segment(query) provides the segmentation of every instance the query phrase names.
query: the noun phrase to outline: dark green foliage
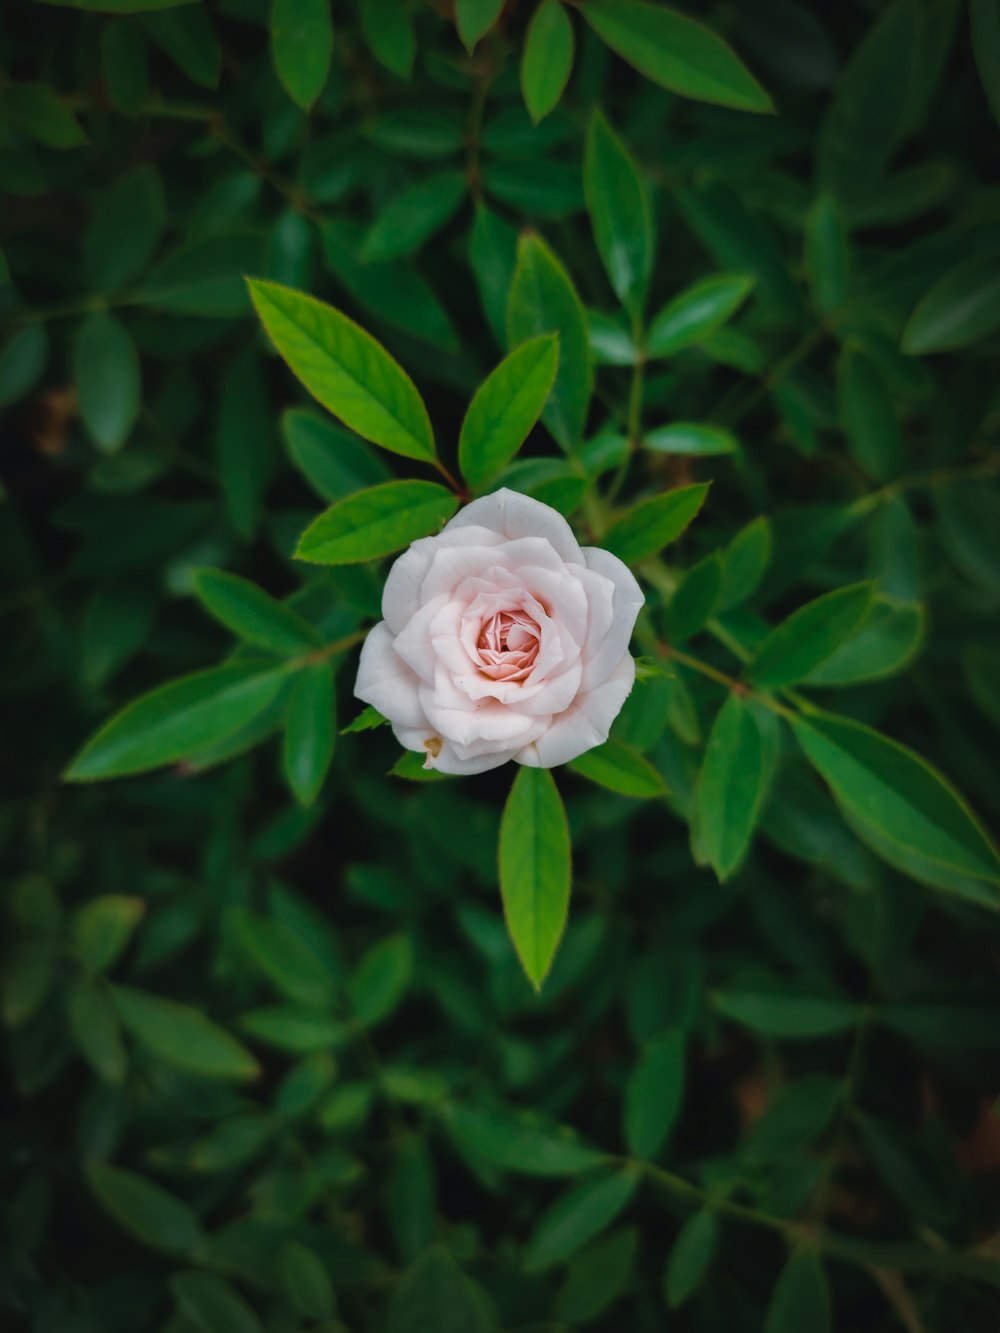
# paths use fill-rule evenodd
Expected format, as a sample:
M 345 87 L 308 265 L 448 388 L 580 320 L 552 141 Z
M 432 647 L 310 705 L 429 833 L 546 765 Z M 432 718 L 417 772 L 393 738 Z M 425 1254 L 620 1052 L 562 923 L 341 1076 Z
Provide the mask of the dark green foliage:
M 1000 229 L 995 174 L 1000 85 L 1000 1 L 743 0 L 729 6 L 632 0 L 336 0 L 8 0 L 0 9 L 0 605 L 3 1109 L 0 1113 L 0 1327 L 13 1333 L 869 1333 L 991 1333 L 1000 1326 L 996 1096 L 1000 1082 L 998 751 L 1000 744 Z M 633 641 L 638 680 L 607 741 L 554 771 L 507 767 L 472 778 L 442 778 L 352 694 L 359 645 L 378 618 L 390 558 L 499 485 L 536 497 L 633 567 L 647 597 Z

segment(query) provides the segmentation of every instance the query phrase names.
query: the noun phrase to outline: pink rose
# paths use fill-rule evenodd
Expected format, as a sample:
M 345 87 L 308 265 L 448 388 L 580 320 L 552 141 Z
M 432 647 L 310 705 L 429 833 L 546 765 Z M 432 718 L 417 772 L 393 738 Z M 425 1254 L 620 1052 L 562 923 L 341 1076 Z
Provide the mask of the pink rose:
M 537 768 L 559 765 L 604 742 L 632 686 L 636 668 L 627 648 L 644 597 L 634 576 L 616 556 L 596 547 L 581 548 L 564 518 L 546 504 L 505 489 L 468 504 L 438 535 L 417 541 L 392 565 L 382 599 L 383 620 L 372 629 L 363 647 L 354 693 L 388 718 L 401 745 L 427 754 L 426 767 L 453 774 L 478 774 L 511 760 Z

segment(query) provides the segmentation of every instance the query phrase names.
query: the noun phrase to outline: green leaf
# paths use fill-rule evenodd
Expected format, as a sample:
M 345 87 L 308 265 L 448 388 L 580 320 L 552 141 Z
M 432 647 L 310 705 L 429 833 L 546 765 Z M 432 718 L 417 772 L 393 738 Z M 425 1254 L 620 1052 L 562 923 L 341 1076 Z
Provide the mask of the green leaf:
M 482 491 L 495 479 L 519 449 L 539 418 L 554 384 L 559 360 L 558 339 L 552 335 L 544 335 L 525 342 L 508 355 L 491 373 L 478 389 L 463 420 L 459 443 L 459 460 L 462 473 L 475 493 Z
M 314 1320 L 330 1320 L 336 1311 L 336 1299 L 332 1283 L 321 1260 L 312 1249 L 294 1239 L 289 1239 L 282 1244 L 277 1256 L 277 1269 L 281 1287 L 293 1310 L 302 1317 Z
M 372 1026 L 388 1017 L 396 1010 L 413 979 L 415 966 L 413 945 L 407 936 L 395 935 L 384 940 L 371 948 L 360 960 L 347 986 L 348 997 L 356 1019 L 365 1027 Z
M 416 41 L 411 14 L 405 0 L 362 0 L 361 13 L 361 26 L 369 49 L 378 61 L 391 72 L 405 80 L 411 78 L 416 52 Z
M 220 43 L 213 26 L 210 11 L 204 5 L 192 5 L 153 15 L 147 21 L 147 30 L 154 40 L 184 74 L 193 81 L 206 88 L 213 89 L 218 86 L 222 63 Z
M 754 274 L 718 274 L 698 281 L 672 299 L 651 322 L 646 339 L 646 354 L 651 359 L 672 356 L 682 349 L 702 342 L 718 331 L 736 312 L 753 290 L 756 280 Z
M 639 1242 L 639 1231 L 636 1226 L 620 1229 L 594 1242 L 579 1253 L 572 1263 L 557 1296 L 553 1312 L 559 1319 L 581 1324 L 592 1321 L 626 1293 L 630 1285 Z
M 596 244 L 613 290 L 627 310 L 635 317 L 640 317 L 645 304 L 654 259 L 654 239 L 650 207 L 643 178 L 625 146 L 608 124 L 599 109 L 592 114 L 587 133 L 584 167 L 585 195 Z
M 581 7 L 584 17 L 603 42 L 645 76 L 668 90 L 690 98 L 752 112 L 771 112 L 773 108 L 770 98 L 727 45 L 711 31 L 676 11 L 637 0 L 589 0 Z
M 499 851 L 500 888 L 508 931 L 524 970 L 535 989 L 540 989 L 554 957 L 567 921 L 571 876 L 571 854 L 568 824 L 560 795 L 550 770 L 521 766 L 503 810 L 500 832 Z
M 98 1077 L 110 1084 L 123 1084 L 127 1071 L 127 1059 L 121 1036 L 119 1021 L 113 1004 L 106 988 L 98 982 L 80 976 L 74 983 L 70 992 L 68 1010 L 69 1025 L 78 1048 Z
M 712 615 L 717 604 L 722 584 L 722 562 L 718 553 L 712 553 L 685 573 L 670 602 L 666 615 L 667 632 L 672 641 L 678 644 L 683 643 L 700 629 Z
M 469 262 L 476 280 L 483 309 L 497 344 L 502 347 L 506 345 L 506 312 L 508 295 L 517 262 L 517 232 L 502 218 L 481 202 L 477 202 L 475 216 L 469 239 Z
M 983 90 L 996 120 L 1000 125 L 1000 0 L 970 0 L 970 15 L 972 47 Z
M 963 1185 L 949 1148 L 945 1154 L 926 1132 L 915 1132 L 903 1126 L 880 1121 L 866 1114 L 855 1113 L 856 1122 L 866 1152 L 877 1173 L 888 1188 L 915 1218 L 936 1229 L 953 1225 L 960 1211 L 964 1211 Z
M 114 987 L 112 992 L 119 1016 L 126 1030 L 153 1054 L 172 1066 L 207 1078 L 246 1081 L 258 1077 L 259 1068 L 252 1055 L 233 1037 L 194 1008 L 131 988 Z
M 317 632 L 293 610 L 275 599 L 247 579 L 220 570 L 202 569 L 193 574 L 194 591 L 205 609 L 219 622 L 244 641 L 272 652 L 286 656 L 307 653 L 316 648 L 321 641 Z
M 308 666 L 297 673 L 290 691 L 285 718 L 283 757 L 283 772 L 291 790 L 301 805 L 308 807 L 314 803 L 322 787 L 332 760 L 336 733 L 334 672 L 329 660 Z
M 91 1190 L 105 1210 L 145 1245 L 175 1253 L 189 1253 L 201 1243 L 203 1235 L 199 1218 L 187 1205 L 163 1188 L 140 1176 L 106 1162 L 94 1160 L 87 1163 L 84 1169 Z
M 394 198 L 381 213 L 368 234 L 361 251 L 362 262 L 378 263 L 397 259 L 410 254 L 419 248 L 446 224 L 456 212 L 466 195 L 467 184 L 463 173 L 450 171 L 431 176 L 408 188 Z
M 791 725 L 807 757 L 830 787 L 838 804 L 860 828 L 870 828 L 881 838 L 936 865 L 1000 885 L 1000 855 L 962 797 L 934 767 L 912 751 L 863 724 L 833 715 L 818 712 L 792 719 Z
M 559 339 L 559 367 L 543 420 L 561 447 L 569 453 L 579 445 L 585 427 L 592 388 L 592 371 L 585 313 L 567 271 L 542 239 L 534 234 L 521 236 L 518 244 L 517 263 L 510 287 L 507 308 L 507 329 L 509 343 L 513 348 L 541 334 L 556 333 Z
M 201 671 L 166 684 L 132 702 L 95 733 L 72 762 L 64 776 L 67 781 L 91 781 L 142 772 L 183 759 L 199 749 L 223 740 L 260 714 L 276 696 L 286 677 L 286 668 L 251 662 L 242 662 Z
M 639 502 L 614 521 L 602 539 L 603 546 L 628 564 L 634 564 L 658 553 L 665 546 L 679 537 L 700 510 L 708 491 L 709 483 L 700 483 L 675 489 Z
M 923 643 L 926 630 L 926 618 L 923 608 L 917 605 L 896 605 L 886 601 L 876 601 L 859 630 L 807 677 L 803 683 L 811 687 L 853 685 L 890 676 L 903 670 L 912 662 Z
M 326 502 L 331 503 L 351 493 L 389 479 L 390 473 L 380 457 L 376 455 L 357 437 L 311 409 L 294 408 L 284 411 L 281 420 L 282 437 L 292 462 L 316 493 Z
M 107 452 L 115 451 L 125 443 L 138 417 L 141 399 L 141 376 L 139 360 L 133 341 L 122 323 L 110 312 L 98 312 L 88 316 L 78 327 L 73 342 L 73 378 L 84 426 L 97 446 Z
M 818 313 L 823 314 L 835 309 L 843 303 L 848 294 L 849 252 L 845 224 L 835 199 L 829 194 L 820 194 L 806 217 L 804 261 L 815 309 Z
M 404 456 L 431 462 L 435 457 L 433 433 L 425 407 L 413 383 L 394 359 L 365 331 L 334 308 L 294 290 L 251 278 L 248 285 L 258 313 L 275 346 L 310 393 L 325 407 L 364 438 Z
M 4 1023 L 11 1028 L 19 1027 L 34 1015 L 48 996 L 56 979 L 58 952 L 49 939 L 27 941 L 7 960 L 0 981 L 3 992 L 2 1010 Z
M 643 447 L 653 453 L 707 457 L 728 455 L 739 452 L 739 443 L 734 435 L 724 428 L 704 423 L 680 421 L 646 431 L 642 440 Z
M 743 1151 L 749 1160 L 756 1162 L 776 1161 L 819 1137 L 831 1121 L 840 1103 L 844 1085 L 840 1080 L 824 1074 L 808 1074 L 781 1087 L 760 1118 L 755 1122 Z
M 859 467 L 874 480 L 884 482 L 898 475 L 902 469 L 904 456 L 902 436 L 894 405 L 893 397 L 878 368 L 860 348 L 848 341 L 843 347 L 838 361 L 837 376 L 838 411 L 852 457 Z
M 531 1273 L 543 1271 L 570 1258 L 581 1248 L 610 1226 L 629 1203 L 638 1182 L 638 1174 L 627 1168 L 614 1174 L 598 1173 L 573 1186 L 543 1213 L 527 1243 L 522 1262 L 525 1271 Z
M 783 1038 L 808 1038 L 826 1036 L 853 1028 L 860 1021 L 861 1007 L 822 978 L 783 979 L 762 974 L 739 980 L 712 995 L 715 1007 L 724 1015 L 764 1036 Z
M 239 535 L 247 541 L 255 536 L 259 524 L 264 496 L 271 479 L 275 463 L 271 411 L 261 359 L 255 348 L 246 347 L 233 358 L 222 381 L 215 444 L 218 473 L 226 514 Z
M 415 540 L 436 532 L 456 511 L 459 502 L 452 492 L 437 484 L 423 481 L 392 481 L 351 495 L 337 502 L 316 519 L 303 533 L 295 553 L 297 559 L 328 565 L 357 563 L 378 558 L 407 546 Z
M 522 56 L 520 74 L 522 92 L 525 105 L 533 122 L 537 124 L 555 108 L 560 100 L 572 71 L 575 43 L 572 23 L 560 0 L 540 0 L 529 24 Z
M 815 599 L 799 609 L 768 634 L 746 669 L 748 677 L 759 685 L 773 687 L 793 685 L 815 670 L 859 628 L 873 605 L 873 584 L 861 583 L 841 588 Z
M 87 144 L 89 140 L 77 121 L 73 111 L 48 87 L 42 84 L 9 84 L 0 96 L 0 103 L 10 122 L 17 130 L 29 136 L 44 147 L 56 150 L 70 149 Z
M 262 1326 L 251 1308 L 233 1288 L 221 1278 L 206 1272 L 193 1271 L 176 1274 L 170 1281 L 180 1314 L 200 1333 L 261 1333 Z
M 776 758 L 777 721 L 773 714 L 733 692 L 719 711 L 706 744 L 704 758 L 695 790 L 693 825 L 699 850 L 721 881 L 728 879 L 740 866 L 746 854 L 766 797 Z
M 117 290 L 137 277 L 151 258 L 166 222 L 166 208 L 162 181 L 152 166 L 144 166 L 118 180 L 100 199 L 91 216 L 84 239 L 84 258 L 89 277 L 95 288 L 104 291 Z
M 101 34 L 101 66 L 109 101 L 118 111 L 133 117 L 147 98 L 149 91 L 149 46 L 145 33 L 136 25 L 118 23 L 105 25 Z M 167 7 L 166 0 L 147 0 L 151 9 Z M 130 0 L 108 0 L 107 7 L 109 11 L 115 3 L 128 4 Z M 45 0 L 46 3 L 62 3 L 64 0 Z M 83 7 L 83 4 L 73 3 L 73 7 Z
M 783 1269 L 771 1297 L 765 1316 L 764 1333 L 800 1333 L 807 1329 L 812 1333 L 833 1333 L 830 1295 L 824 1270 L 819 1256 L 810 1249 L 802 1248 L 794 1252 Z
M 362 732 L 374 729 L 387 724 L 387 719 L 372 706 L 367 706 L 353 721 L 339 731 L 341 735 Z
M 668 1259 L 664 1277 L 664 1294 L 669 1309 L 676 1309 L 693 1294 L 703 1280 L 714 1257 L 718 1245 L 719 1227 L 715 1214 L 706 1207 L 686 1221 L 678 1234 Z
M 479 41 L 496 23 L 503 8 L 504 0 L 455 0 L 455 17 L 459 36 L 470 56 Z
M 607 1155 L 572 1137 L 561 1127 L 548 1125 L 532 1115 L 521 1115 L 505 1109 L 482 1108 L 462 1103 L 450 1103 L 443 1107 L 441 1113 L 451 1137 L 462 1154 L 474 1160 L 481 1160 L 494 1167 L 530 1176 L 555 1177 L 578 1174 L 601 1164 Z
M 291 926 L 280 920 L 265 918 L 246 909 L 237 909 L 232 912 L 229 919 L 234 936 L 245 953 L 281 994 L 294 1001 L 321 1007 L 332 1002 L 335 990 L 334 977 L 316 953 Z
M 668 1032 L 655 1037 L 645 1047 L 626 1084 L 624 1099 L 624 1135 L 629 1151 L 635 1158 L 653 1160 L 662 1149 L 673 1127 L 680 1109 L 684 1083 L 684 1047 L 682 1035 L 677 1032 Z
M 489 1333 L 493 1326 L 483 1309 L 475 1289 L 443 1246 L 435 1245 L 424 1252 L 406 1272 L 393 1293 L 384 1327 L 386 1333 L 472 1333 Z
M 1000 325 L 1000 254 L 994 251 L 961 263 L 938 280 L 917 305 L 903 331 L 902 348 L 906 354 L 920 355 L 956 350 L 976 342 L 995 332 Z
M 331 1017 L 328 1011 L 288 1004 L 255 1009 L 242 1015 L 239 1021 L 240 1029 L 258 1041 L 289 1053 L 302 1056 L 330 1050 L 343 1042 L 348 1034 L 345 1025 Z
M 135 296 L 137 303 L 165 313 L 211 318 L 243 317 L 249 306 L 244 274 L 259 269 L 264 254 L 259 233 L 239 233 L 225 236 L 211 236 L 187 244 L 169 254 L 148 272 Z
M 73 939 L 84 967 L 91 972 L 104 972 L 121 956 L 146 910 L 146 904 L 141 898 L 116 894 L 96 897 L 79 909 L 73 918 Z
M 724 611 L 745 603 L 757 589 L 770 562 L 772 543 L 771 526 L 769 518 L 761 516 L 742 529 L 722 551 L 723 573 L 719 609 Z
M 329 0 L 273 0 L 270 19 L 271 53 L 278 78 L 290 98 L 307 113 L 322 91 L 327 81 L 332 57 L 334 34 L 331 20 Z
M 972 698 L 986 718 L 991 720 L 996 726 L 1000 728 L 1000 652 L 976 648 L 970 648 L 963 656 L 963 664 L 966 681 Z
M 621 795 L 638 798 L 650 798 L 665 795 L 666 785 L 661 774 L 642 754 L 622 742 L 613 739 L 582 754 L 567 765 L 570 770 L 605 788 Z
M 44 373 L 48 359 L 49 343 L 47 332 L 42 324 L 30 324 L 11 334 L 0 348 L 0 408 L 6 407 L 20 400 L 34 388 Z

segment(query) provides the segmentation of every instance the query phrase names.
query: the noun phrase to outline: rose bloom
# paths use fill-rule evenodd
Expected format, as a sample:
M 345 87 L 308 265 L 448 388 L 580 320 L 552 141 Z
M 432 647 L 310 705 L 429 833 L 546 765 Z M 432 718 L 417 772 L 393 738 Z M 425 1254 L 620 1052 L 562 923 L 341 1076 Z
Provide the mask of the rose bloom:
M 505 489 L 468 504 L 438 535 L 416 541 L 391 567 L 381 603 L 384 620 L 372 629 L 362 649 L 355 694 L 387 717 L 401 745 L 427 755 L 425 767 L 451 774 L 477 774 L 511 761 L 535 767 L 557 766 L 604 742 L 634 682 L 635 665 L 627 647 L 644 598 L 635 577 L 617 557 L 599 548 L 581 548 L 564 518 L 546 504 Z

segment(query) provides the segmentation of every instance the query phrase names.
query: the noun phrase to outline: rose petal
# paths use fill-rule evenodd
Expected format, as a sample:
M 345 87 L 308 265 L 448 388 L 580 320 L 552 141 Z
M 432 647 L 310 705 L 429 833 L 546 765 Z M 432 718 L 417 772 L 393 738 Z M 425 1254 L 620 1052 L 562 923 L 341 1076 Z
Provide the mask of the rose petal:
M 453 545 L 486 547 L 499 545 L 504 538 L 491 529 L 466 527 L 449 534 L 449 524 L 439 535 L 416 540 L 406 552 L 397 559 L 390 570 L 383 593 L 382 606 L 383 616 L 393 633 L 400 633 L 427 598 L 421 594 L 423 581 L 437 552 Z
M 535 767 L 553 767 L 567 762 L 607 740 L 611 727 L 634 683 L 635 662 L 627 655 L 604 682 L 587 693 L 579 695 L 571 708 L 555 718 L 552 724 L 541 736 L 518 752 L 515 759 L 522 764 Z
M 427 603 L 419 609 L 395 639 L 395 649 L 398 654 L 425 683 L 433 684 L 436 658 L 432 642 L 432 625 L 438 615 L 450 605 L 447 597 L 443 595 Z M 455 610 L 456 624 L 459 610 L 456 606 Z
M 583 689 L 589 690 L 609 677 L 627 652 L 637 617 L 644 603 L 643 593 L 635 577 L 623 562 L 611 553 L 600 548 L 588 547 L 584 551 L 588 567 L 593 573 L 611 582 L 614 588 L 610 620 L 601 638 L 597 637 L 600 626 L 595 613 L 593 638 L 588 638 L 584 653 L 584 666 Z M 594 595 L 590 602 L 597 613 L 600 603 Z
M 503 488 L 493 493 L 476 500 L 462 509 L 446 526 L 444 531 L 449 532 L 469 526 L 485 527 L 508 539 L 527 537 L 548 539 L 554 550 L 565 560 L 577 564 L 585 563 L 580 547 L 567 521 L 551 507 L 530 497 Z
M 396 653 L 392 634 L 385 622 L 380 622 L 369 633 L 362 647 L 355 687 L 355 696 L 375 708 L 395 725 L 406 727 L 426 727 L 426 718 L 419 702 L 418 691 L 419 679 Z

